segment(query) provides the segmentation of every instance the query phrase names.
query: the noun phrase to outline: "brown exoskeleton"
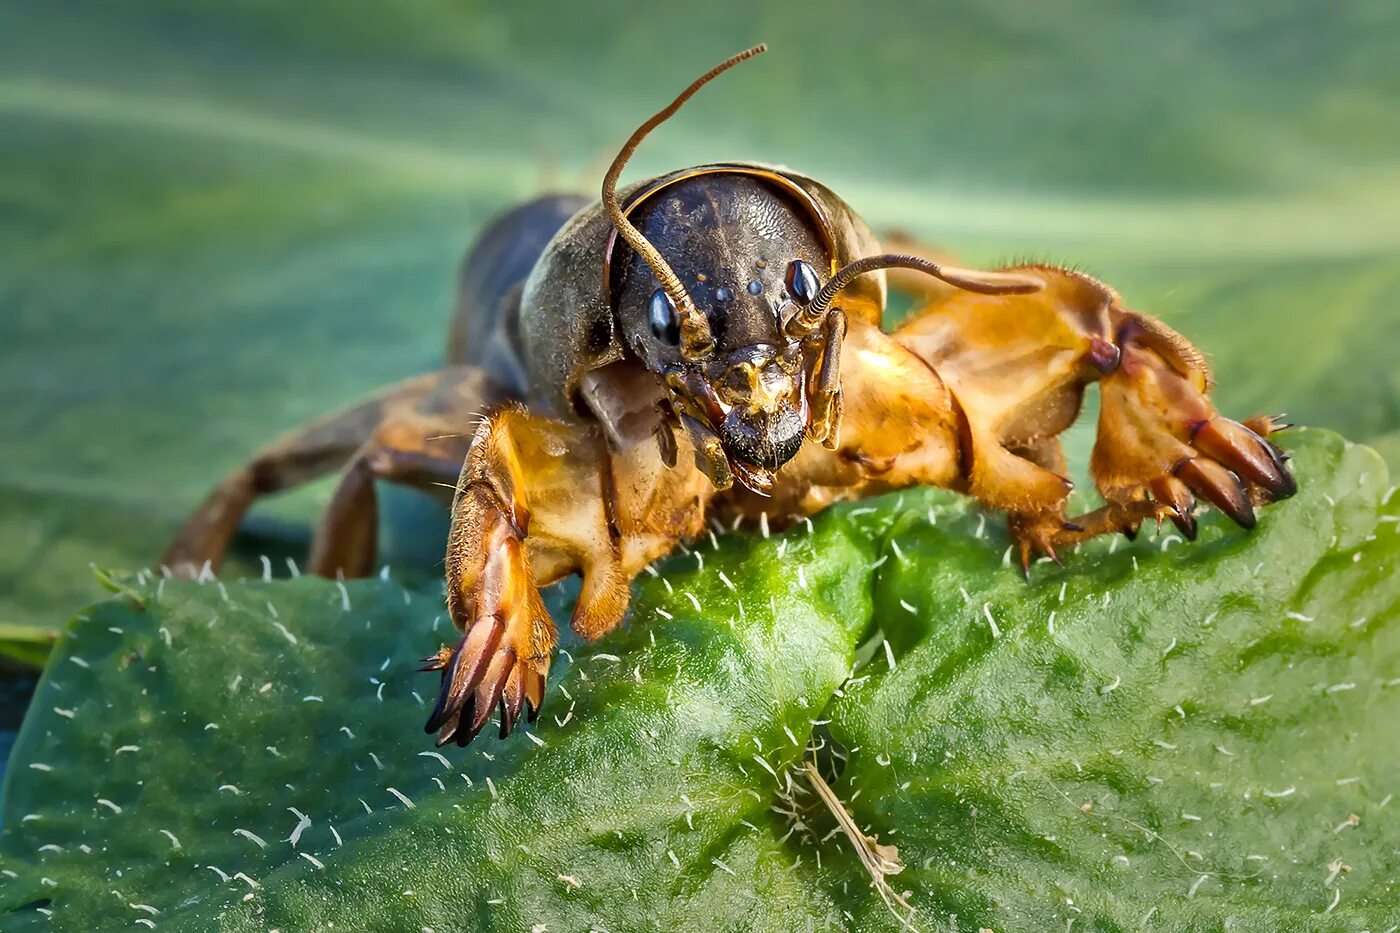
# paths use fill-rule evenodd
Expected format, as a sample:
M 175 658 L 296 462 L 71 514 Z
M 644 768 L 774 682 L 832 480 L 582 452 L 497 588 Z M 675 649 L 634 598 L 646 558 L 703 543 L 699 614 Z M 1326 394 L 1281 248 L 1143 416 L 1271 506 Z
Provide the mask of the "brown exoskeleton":
M 1103 533 L 1134 534 L 1143 520 L 1168 518 L 1193 538 L 1197 495 L 1249 528 L 1257 505 L 1289 496 L 1296 488 L 1280 451 L 1266 438 L 1282 425 L 1266 416 L 1239 423 L 1220 416 L 1209 399 L 1210 378 L 1202 355 L 1171 328 L 1126 307 L 1114 291 L 1084 274 L 1043 264 L 984 272 L 950 268 L 917 255 L 883 254 L 863 220 L 828 188 L 791 170 L 746 163 L 705 164 L 614 190 L 621 171 L 641 140 L 711 79 L 761 48 L 736 55 L 700 78 L 632 135 L 606 174 L 599 203 L 555 195 L 526 203 L 489 225 L 463 266 L 448 368 L 407 382 L 273 445 L 225 481 L 184 525 L 164 557 L 169 566 L 216 565 L 252 499 L 348 463 L 313 546 L 311 569 L 322 574 L 366 575 L 376 556 L 375 479 L 454 490 L 447 568 L 449 609 L 463 637 L 427 661 L 443 680 L 427 729 L 465 746 L 499 708 L 501 736 L 540 709 L 556 633 L 538 589 L 573 573 L 583 578 L 571 625 L 585 638 L 596 639 L 621 623 L 633 576 L 680 541 L 699 533 L 709 513 L 793 520 L 837 501 L 922 483 L 953 488 L 1006 513 L 1022 561 Z M 1106 505 L 1071 520 L 1064 512 L 1070 488 L 1058 435 L 1074 421 L 1090 382 L 1101 385 L 1101 414 L 1090 469 Z M 886 270 L 923 305 L 892 334 L 881 329 Z

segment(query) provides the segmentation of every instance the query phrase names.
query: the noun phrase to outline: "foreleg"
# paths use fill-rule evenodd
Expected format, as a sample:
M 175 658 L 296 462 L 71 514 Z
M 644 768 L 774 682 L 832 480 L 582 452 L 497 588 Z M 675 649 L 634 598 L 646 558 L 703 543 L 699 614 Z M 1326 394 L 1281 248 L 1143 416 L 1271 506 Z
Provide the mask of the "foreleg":
M 961 456 L 970 491 L 985 503 L 1006 510 L 1025 566 L 1036 552 L 1054 555 L 1056 546 L 1113 531 L 1133 533 L 1145 517 L 1171 517 L 1187 536 L 1194 536 L 1194 495 L 1204 497 L 1247 528 L 1254 523 L 1253 505 L 1289 496 L 1296 488 L 1279 451 L 1265 438 L 1279 426 L 1268 417 L 1240 424 L 1220 417 L 1208 396 L 1210 380 L 1200 352 L 1162 323 L 1127 309 L 1113 291 L 1084 275 L 1052 267 L 1034 266 L 1010 271 L 1041 276 L 1047 287 L 1030 295 L 986 296 L 958 293 L 921 311 L 893 336 L 941 374 L 959 407 L 964 444 Z M 1060 459 L 1046 445 L 1075 420 L 1086 385 L 1101 382 L 1101 412 L 1091 471 L 1107 505 L 1084 516 L 1066 520 L 1063 507 L 1070 488 Z
M 1274 418 L 1261 415 L 1241 423 L 1221 416 L 1209 398 L 1210 377 L 1201 354 L 1173 330 L 1134 312 L 1115 308 L 1112 320 L 1121 354 L 1120 364 L 1102 379 L 1098 436 L 1091 460 L 1091 471 L 1107 506 L 1083 518 L 1084 532 L 1072 532 L 1077 539 L 1093 529 L 1133 531 L 1144 517 L 1170 518 L 1187 538 L 1195 539 L 1195 496 L 1206 499 L 1246 529 L 1255 526 L 1255 506 L 1292 496 L 1297 487 L 1281 452 L 1267 437 L 1284 426 Z
M 449 610 L 462 638 L 427 661 L 427 670 L 442 669 L 440 696 L 425 729 L 437 733 L 440 745 L 452 740 L 467 745 L 499 707 L 501 737 L 510 733 L 523 711 L 533 720 L 543 702 L 545 681 L 558 635 L 539 593 L 540 588 L 570 574 L 581 573 L 584 581 L 570 624 L 587 639 L 599 638 L 621 622 L 628 604 L 630 581 L 643 566 L 701 525 L 705 499 L 694 494 L 705 480 L 694 470 L 669 471 L 661 464 L 654 440 L 625 452 L 610 451 L 598 427 L 570 424 L 511 407 L 492 415 L 478 430 L 460 476 L 452 512 L 452 527 L 446 559 Z

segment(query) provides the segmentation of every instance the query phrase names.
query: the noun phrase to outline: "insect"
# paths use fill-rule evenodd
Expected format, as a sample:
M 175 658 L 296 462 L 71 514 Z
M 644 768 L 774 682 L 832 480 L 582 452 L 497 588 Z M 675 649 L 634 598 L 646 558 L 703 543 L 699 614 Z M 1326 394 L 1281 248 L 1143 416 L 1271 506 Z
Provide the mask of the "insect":
M 499 735 L 539 713 L 557 633 L 539 589 L 574 573 L 583 577 L 571 624 L 583 638 L 598 639 L 623 621 L 632 580 L 646 565 L 702 531 L 708 516 L 794 521 L 836 502 L 923 483 L 958 490 L 1005 514 L 1023 565 L 1075 542 L 1167 519 L 1193 539 L 1197 496 L 1248 529 L 1258 506 L 1295 493 L 1285 455 L 1267 438 L 1284 426 L 1276 416 L 1229 421 L 1210 402 L 1211 379 L 1201 353 L 1166 325 L 1129 308 L 1111 288 L 1081 273 L 1045 264 L 979 272 L 942 265 L 925 254 L 886 253 L 855 211 L 820 182 L 786 169 L 743 162 L 687 168 L 617 189 L 618 178 L 641 141 L 713 77 L 763 50 L 759 45 L 706 72 L 632 135 L 607 171 L 600 201 L 552 195 L 519 206 L 489 225 L 463 263 L 446 368 L 399 385 L 274 443 L 225 480 L 179 530 L 163 561 L 188 571 L 217 564 L 252 500 L 343 466 L 343 474 L 312 545 L 311 569 L 323 575 L 367 575 L 376 556 L 375 479 L 452 493 L 446 566 L 448 608 L 462 637 L 424 662 L 442 681 L 426 731 L 465 746 L 499 710 Z M 1101 410 L 1090 469 L 1105 505 L 1075 518 L 1065 514 L 1070 485 L 1058 436 L 1077 418 L 1086 385 L 1100 386 Z M 890 333 L 881 328 L 888 281 L 917 298 L 916 312 Z

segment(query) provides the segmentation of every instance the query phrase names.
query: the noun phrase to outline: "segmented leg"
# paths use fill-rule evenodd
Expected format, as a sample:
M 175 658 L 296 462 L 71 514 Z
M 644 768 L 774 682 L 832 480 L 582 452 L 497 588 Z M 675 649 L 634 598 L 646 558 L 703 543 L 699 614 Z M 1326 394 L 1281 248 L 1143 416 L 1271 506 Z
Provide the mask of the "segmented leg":
M 1199 353 L 1171 330 L 1131 312 L 1116 312 L 1113 317 L 1121 356 L 1120 365 L 1102 379 L 1099 435 L 1091 461 L 1091 472 L 1108 505 L 1075 521 L 1087 531 L 1092 525 L 1132 533 L 1144 517 L 1171 519 L 1188 539 L 1196 538 L 1195 497 L 1206 499 L 1246 529 L 1255 525 L 1254 506 L 1293 496 L 1297 487 L 1280 450 L 1266 438 L 1284 425 L 1272 417 L 1256 417 L 1242 423 L 1222 417 L 1208 398 L 1209 375 Z M 1085 534 L 1072 528 L 1064 538 L 1075 541 Z
M 848 325 L 845 314 L 838 308 L 828 314 L 823 327 L 821 340 L 822 350 L 822 359 L 812 393 L 810 425 L 807 433 L 810 438 L 829 448 L 836 448 L 839 444 L 839 429 L 842 413 L 842 395 L 839 362 Z
M 568 574 L 582 573 L 584 583 L 570 624 L 585 638 L 599 638 L 621 622 L 628 603 L 630 580 L 644 565 L 700 526 L 704 500 L 695 494 L 698 472 L 666 470 L 653 438 L 622 451 L 610 451 L 599 427 L 569 424 L 512 407 L 494 414 L 477 432 L 457 486 L 447 558 L 448 607 L 462 638 L 425 661 L 425 670 L 442 670 L 440 694 L 425 729 L 438 734 L 438 744 L 470 742 L 499 708 L 501 737 L 510 733 L 523 712 L 533 721 L 543 703 L 545 682 L 557 634 L 538 589 Z
M 179 528 L 161 559 L 161 564 L 182 575 L 198 575 L 206 565 L 216 572 L 243 517 L 257 498 L 291 489 L 356 461 L 332 509 L 342 515 L 363 499 L 367 476 L 380 466 L 379 455 L 396 445 L 375 442 L 376 435 L 386 424 L 438 414 L 455 433 L 468 432 L 483 404 L 501 400 L 499 389 L 478 370 L 458 367 L 409 379 L 367 400 L 295 430 L 257 454 L 248 464 L 229 475 Z M 400 431 L 397 444 L 406 452 L 422 449 L 424 436 L 405 444 Z M 438 450 L 433 453 L 439 459 L 454 459 Z M 455 462 L 460 464 L 462 453 L 457 452 Z M 465 449 L 465 438 L 457 446 Z
M 1014 270 L 1041 276 L 1047 287 L 1036 294 L 992 297 L 959 292 L 921 311 L 893 335 L 940 374 L 958 405 L 962 440 L 961 467 L 968 491 L 987 504 L 1006 510 L 1025 567 L 1037 552 L 1054 557 L 1056 546 L 1113 531 L 1134 532 L 1144 517 L 1171 517 L 1188 536 L 1194 536 L 1194 495 L 1208 500 L 1246 528 L 1254 525 L 1253 505 L 1291 496 L 1296 488 L 1279 451 L 1266 438 L 1281 425 L 1266 417 L 1240 424 L 1221 417 L 1208 398 L 1209 378 L 1201 353 L 1167 326 L 1123 307 L 1116 293 L 1086 276 L 1052 267 L 1035 266 Z M 1075 420 L 1088 382 L 1102 382 L 1102 405 L 1091 471 L 1107 505 L 1086 515 L 1067 520 L 1063 507 L 1071 487 L 1060 459 L 1047 444 Z
M 354 457 L 345 469 L 313 539 L 309 561 L 309 572 L 328 577 L 364 577 L 372 573 L 376 564 L 378 539 L 378 509 L 375 481 L 380 480 L 418 488 L 445 500 L 456 483 L 469 441 L 461 431 L 473 423 L 467 418 L 449 420 L 440 416 L 399 415 L 379 426 L 374 437 Z
M 557 634 L 541 599 L 525 544 L 532 516 L 526 497 L 526 478 L 514 437 L 513 423 L 527 418 L 522 411 L 507 411 L 482 423 L 463 467 L 453 505 L 453 524 L 447 556 L 448 607 L 454 622 L 464 633 L 454 649 L 444 648 L 426 667 L 443 669 L 440 695 L 425 730 L 439 733 L 439 746 L 454 738 L 463 746 L 472 739 L 500 704 L 502 737 L 510 732 L 524 705 L 532 722 L 542 705 L 545 679 Z

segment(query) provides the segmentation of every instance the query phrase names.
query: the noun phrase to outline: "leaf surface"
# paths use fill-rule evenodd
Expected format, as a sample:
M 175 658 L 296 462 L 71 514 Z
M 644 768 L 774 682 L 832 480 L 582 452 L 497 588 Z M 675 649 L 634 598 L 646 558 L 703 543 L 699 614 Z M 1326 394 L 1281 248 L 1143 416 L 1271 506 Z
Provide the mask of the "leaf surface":
M 1323 431 L 1291 434 L 1302 493 L 1265 512 L 1253 534 L 1208 519 L 1193 547 L 1168 536 L 1082 548 L 1062 571 L 1042 564 L 1029 587 L 1003 559 L 1004 539 L 959 498 L 921 490 L 837 508 L 780 536 L 733 535 L 668 560 L 642 582 L 630 624 L 594 646 L 570 644 L 552 671 L 545 714 L 524 736 L 435 751 L 418 729 L 435 681 L 411 669 L 447 632 L 438 595 L 382 582 L 116 583 L 118 596 L 85 612 L 66 630 L 17 745 L 1 809 L 4 925 L 19 930 L 37 921 L 95 930 L 152 918 L 174 929 L 501 928 L 716 929 L 899 928 L 800 769 L 810 746 L 859 826 L 898 848 L 906 869 L 889 880 L 913 904 L 918 929 L 1036 928 L 1313 930 L 1381 924 L 1390 909 L 1398 839 L 1388 815 L 1400 744 L 1400 539 L 1382 460 Z

